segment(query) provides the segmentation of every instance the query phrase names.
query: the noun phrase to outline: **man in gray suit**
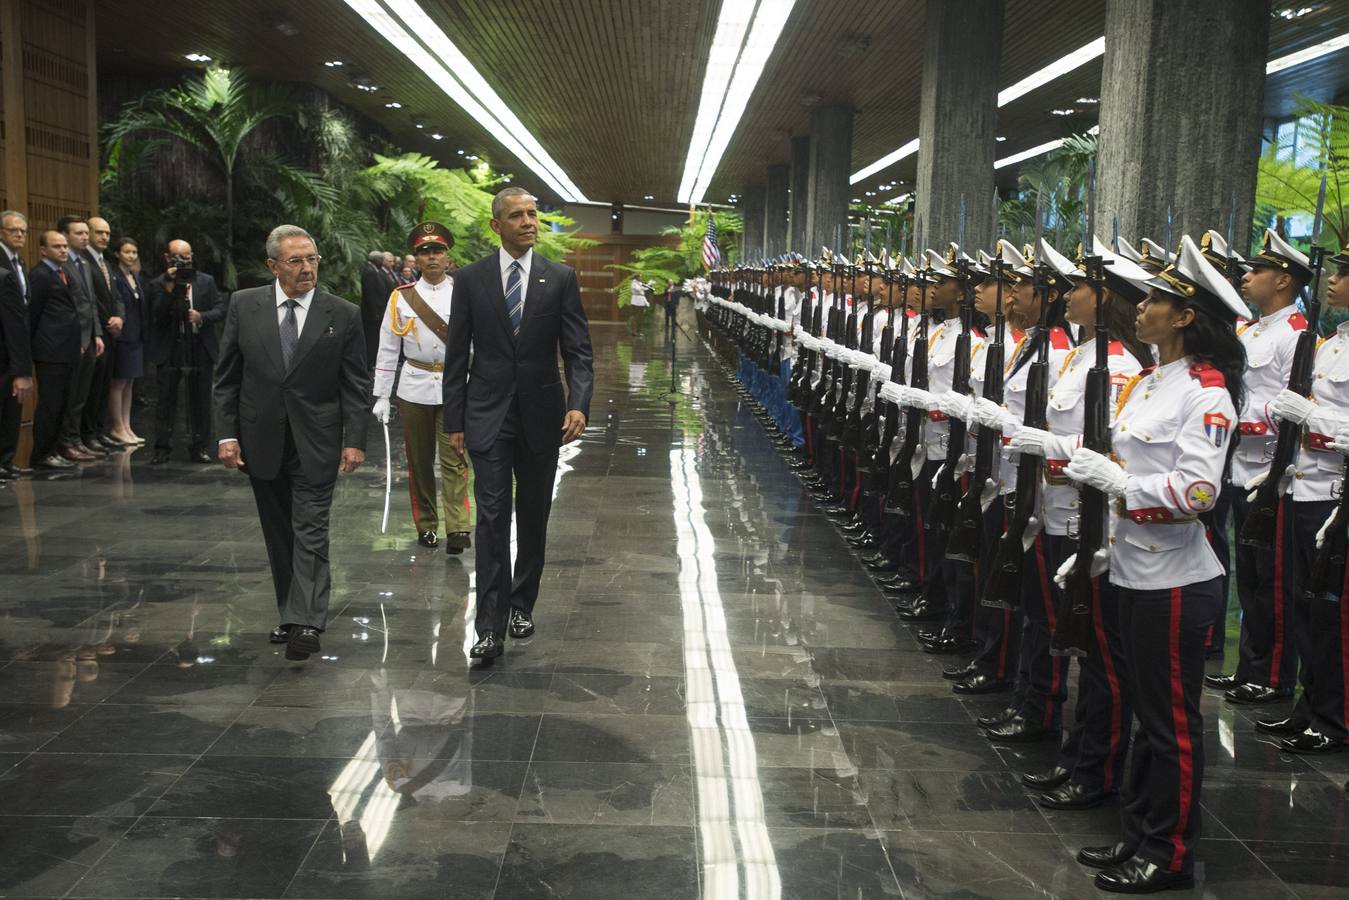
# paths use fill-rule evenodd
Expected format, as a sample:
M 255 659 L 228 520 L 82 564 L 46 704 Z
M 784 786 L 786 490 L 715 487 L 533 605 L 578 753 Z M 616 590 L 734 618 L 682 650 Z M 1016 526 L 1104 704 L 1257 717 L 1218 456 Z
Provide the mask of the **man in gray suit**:
M 273 230 L 266 241 L 267 265 L 277 279 L 271 285 L 235 292 L 229 305 L 215 372 L 214 399 L 221 436 L 217 456 L 226 467 L 245 470 L 255 495 L 275 588 L 280 624 L 271 634 L 271 642 L 287 644 L 286 659 L 301 660 L 320 650 L 319 636 L 326 626 L 331 584 L 329 561 L 329 515 L 338 470 L 350 474 L 363 462 L 370 390 L 359 307 L 317 289 L 319 257 L 313 238 L 298 226 L 282 225 Z

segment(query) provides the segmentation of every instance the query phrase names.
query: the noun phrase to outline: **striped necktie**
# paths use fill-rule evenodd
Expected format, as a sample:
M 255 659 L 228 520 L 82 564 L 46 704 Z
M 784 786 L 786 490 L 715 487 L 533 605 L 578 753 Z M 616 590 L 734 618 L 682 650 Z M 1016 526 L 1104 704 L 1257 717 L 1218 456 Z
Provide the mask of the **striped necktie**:
M 515 260 L 511 264 L 507 281 L 505 298 L 514 336 L 518 338 L 520 332 L 523 309 L 523 295 L 521 273 L 522 268 L 519 261 Z
M 286 299 L 283 304 L 286 308 L 285 316 L 280 326 L 280 335 L 281 353 L 284 370 L 288 370 L 299 339 L 298 320 L 296 310 L 299 305 L 298 301 L 291 299 Z

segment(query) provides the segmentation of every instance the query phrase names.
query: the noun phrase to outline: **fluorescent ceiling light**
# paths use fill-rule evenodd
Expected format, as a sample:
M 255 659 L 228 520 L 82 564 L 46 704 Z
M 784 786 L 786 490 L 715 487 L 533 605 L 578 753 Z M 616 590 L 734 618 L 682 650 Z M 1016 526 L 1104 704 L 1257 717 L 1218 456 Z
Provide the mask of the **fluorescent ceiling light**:
M 997 105 L 1001 107 L 1059 77 L 1070 72 L 1103 55 L 1105 48 L 1105 38 L 1102 36 L 1026 77 L 1001 91 L 998 96 Z
M 898 205 L 904 203 L 912 197 L 912 193 L 906 193 L 885 201 L 885 205 Z
M 1105 40 L 1103 36 L 1035 72 L 1001 91 L 998 96 L 997 106 L 1001 107 L 1043 85 L 1086 64 L 1104 53 Z M 919 146 L 919 139 L 915 139 L 850 176 L 850 184 L 854 184 L 914 154 Z
M 918 149 L 920 141 L 916 138 L 906 144 L 850 176 L 850 184 L 854 184 L 914 154 Z
M 723 0 L 703 83 L 700 101 L 677 197 L 680 202 L 695 204 L 702 200 L 761 74 L 797 0 Z
M 565 201 L 584 202 L 584 195 L 448 37 L 424 12 L 414 0 L 345 0 L 348 6 L 397 51 L 425 73 L 434 84 L 544 181 Z
M 1065 139 L 1057 139 L 1036 146 L 996 161 L 993 168 L 998 169 L 1047 153 L 1060 147 L 1065 143 Z M 1087 133 L 1094 134 L 1099 133 L 1099 126 L 1093 126 Z
M 1266 69 L 1267 76 L 1314 60 L 1349 46 L 1349 33 L 1345 33 L 1317 44 L 1275 59 L 1269 62 Z

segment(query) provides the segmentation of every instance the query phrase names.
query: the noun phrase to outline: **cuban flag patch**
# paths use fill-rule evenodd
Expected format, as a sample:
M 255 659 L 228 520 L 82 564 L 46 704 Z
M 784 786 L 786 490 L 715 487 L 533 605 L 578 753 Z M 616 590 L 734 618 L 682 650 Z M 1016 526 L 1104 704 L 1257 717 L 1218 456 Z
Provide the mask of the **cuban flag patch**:
M 1225 444 L 1231 423 L 1230 419 L 1220 413 L 1210 413 L 1204 415 L 1204 430 L 1206 435 L 1216 448 L 1220 448 Z

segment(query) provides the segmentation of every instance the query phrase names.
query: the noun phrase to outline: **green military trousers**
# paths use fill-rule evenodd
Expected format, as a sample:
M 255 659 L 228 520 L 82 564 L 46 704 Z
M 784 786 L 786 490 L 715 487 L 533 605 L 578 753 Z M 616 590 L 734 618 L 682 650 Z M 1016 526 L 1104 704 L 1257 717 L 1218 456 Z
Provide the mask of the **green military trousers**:
M 438 450 L 441 479 L 440 497 L 445 519 L 444 533 L 471 532 L 473 527 L 469 496 L 469 465 L 467 459 L 456 454 L 443 427 L 442 406 L 415 403 L 400 399 L 399 406 L 403 428 L 413 520 L 419 534 L 426 531 L 439 532 L 440 521 L 437 514 L 435 464 Z

